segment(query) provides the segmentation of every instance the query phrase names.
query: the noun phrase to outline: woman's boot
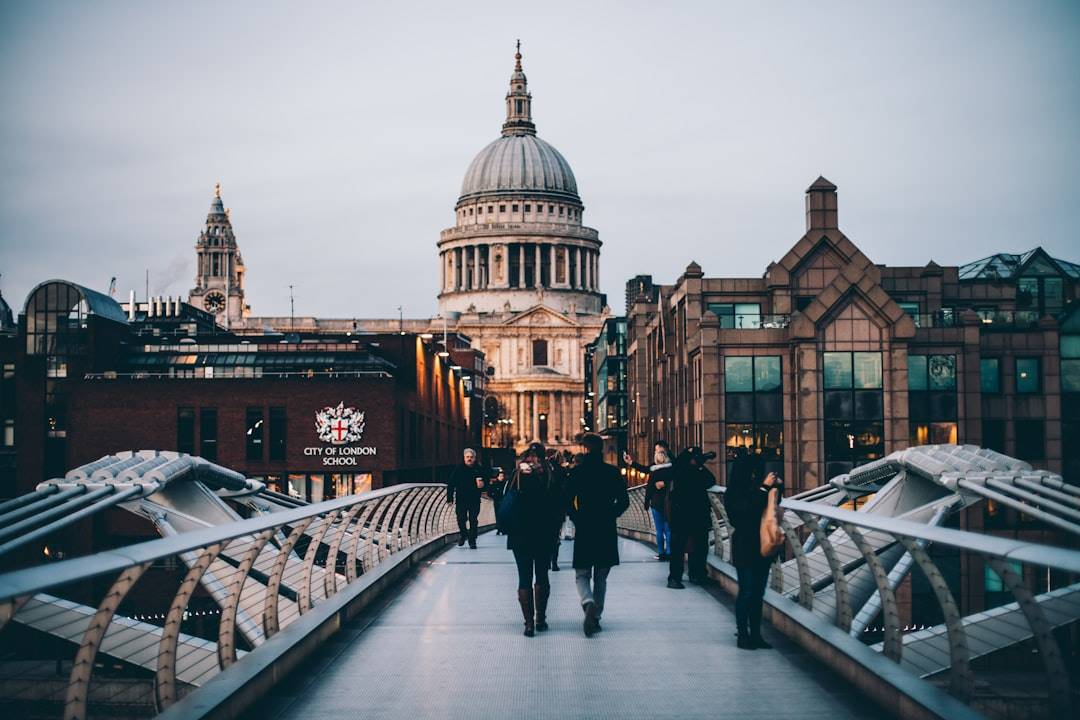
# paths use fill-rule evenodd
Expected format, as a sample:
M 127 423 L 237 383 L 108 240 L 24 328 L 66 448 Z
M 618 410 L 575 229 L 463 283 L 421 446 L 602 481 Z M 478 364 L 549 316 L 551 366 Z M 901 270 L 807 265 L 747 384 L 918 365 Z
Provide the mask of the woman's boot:
M 535 631 L 546 631 L 549 627 L 546 621 L 546 612 L 548 601 L 550 594 L 550 585 L 540 585 L 534 585 L 535 613 Z
M 524 620 L 524 635 L 527 637 L 533 637 L 535 633 L 534 616 L 534 602 L 532 589 L 518 589 L 518 598 Z

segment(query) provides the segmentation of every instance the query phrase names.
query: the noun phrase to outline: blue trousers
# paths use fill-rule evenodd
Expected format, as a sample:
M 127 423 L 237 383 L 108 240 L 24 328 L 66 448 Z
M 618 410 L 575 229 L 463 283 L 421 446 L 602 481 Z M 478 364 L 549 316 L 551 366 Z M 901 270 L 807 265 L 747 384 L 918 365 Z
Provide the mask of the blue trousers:
M 656 532 L 656 541 L 658 554 L 664 555 L 670 553 L 671 548 L 670 535 L 670 526 L 663 512 L 655 508 L 651 508 L 651 512 Z

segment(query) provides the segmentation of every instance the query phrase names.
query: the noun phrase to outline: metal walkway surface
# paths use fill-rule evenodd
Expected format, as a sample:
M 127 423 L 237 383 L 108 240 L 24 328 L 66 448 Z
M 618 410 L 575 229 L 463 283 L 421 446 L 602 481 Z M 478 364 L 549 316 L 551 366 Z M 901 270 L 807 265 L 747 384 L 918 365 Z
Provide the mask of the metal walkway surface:
M 775 650 L 741 651 L 735 648 L 733 608 L 728 597 L 691 584 L 682 592 L 665 588 L 667 564 L 657 562 L 648 546 L 620 538 L 621 565 L 611 571 L 602 634 L 586 639 L 570 566 L 572 542 L 562 543 L 563 571 L 551 573 L 552 591 L 548 617 L 551 630 L 525 639 L 515 593 L 516 571 L 504 538 L 489 532 L 481 537 L 478 550 L 453 547 L 433 558 L 381 608 L 356 618 L 245 716 L 253 720 L 363 718 L 559 718 L 687 718 L 708 717 L 837 719 L 881 717 L 880 709 L 784 637 L 770 633 Z

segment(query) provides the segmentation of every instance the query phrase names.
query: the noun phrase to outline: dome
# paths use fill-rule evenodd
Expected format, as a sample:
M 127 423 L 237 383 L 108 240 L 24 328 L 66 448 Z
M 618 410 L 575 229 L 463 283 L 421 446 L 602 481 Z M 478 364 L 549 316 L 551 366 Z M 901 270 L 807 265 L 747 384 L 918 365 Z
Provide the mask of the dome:
M 553 146 L 533 134 L 516 133 L 502 136 L 485 147 L 470 164 L 462 184 L 459 202 L 485 196 L 511 194 L 548 196 L 580 203 L 575 177 L 568 162 Z

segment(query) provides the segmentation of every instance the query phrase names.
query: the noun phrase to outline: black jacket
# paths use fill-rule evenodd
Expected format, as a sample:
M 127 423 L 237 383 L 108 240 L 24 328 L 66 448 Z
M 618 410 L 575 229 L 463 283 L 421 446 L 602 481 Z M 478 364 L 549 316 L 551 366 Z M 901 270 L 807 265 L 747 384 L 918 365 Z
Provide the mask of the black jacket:
M 486 490 L 489 477 L 489 471 L 478 463 L 470 467 L 462 462 L 453 470 L 447 483 L 447 502 L 455 502 L 460 506 L 472 506 L 479 505 L 482 493 Z M 483 488 L 478 488 L 476 484 L 477 477 L 483 481 Z
M 618 541 L 616 520 L 629 506 L 629 499 L 624 481 L 617 468 L 604 462 L 600 456 L 588 454 L 582 463 L 571 470 L 567 485 L 568 510 L 575 527 L 573 567 L 582 568 L 594 566 L 607 567 L 619 564 Z
M 715 484 L 715 476 L 706 468 L 692 465 L 688 462 L 677 462 L 671 469 L 668 497 L 668 518 L 673 526 L 689 531 L 707 529 L 712 527 L 712 510 L 707 490 Z
M 646 487 L 644 501 L 645 509 L 656 509 L 662 512 L 666 518 L 669 514 L 668 495 L 672 471 L 671 463 L 656 464 L 650 467 L 641 466 L 635 463 L 634 468 L 647 473 Z M 659 482 L 664 482 L 664 488 L 656 488 Z
M 504 494 L 516 490 L 517 495 L 513 502 L 521 503 L 522 525 L 516 532 L 509 534 L 507 541 L 508 549 L 523 552 L 534 557 L 548 559 L 553 551 L 557 538 L 558 527 L 563 520 L 564 504 L 562 491 L 547 470 L 524 474 L 518 469 L 508 483 Z
M 768 488 L 754 480 L 747 479 L 732 483 L 727 489 L 724 500 L 725 510 L 729 521 L 733 527 L 732 548 L 733 563 L 738 567 L 766 561 L 761 557 L 760 530 L 761 517 L 768 501 Z M 783 487 L 776 485 L 781 493 Z

